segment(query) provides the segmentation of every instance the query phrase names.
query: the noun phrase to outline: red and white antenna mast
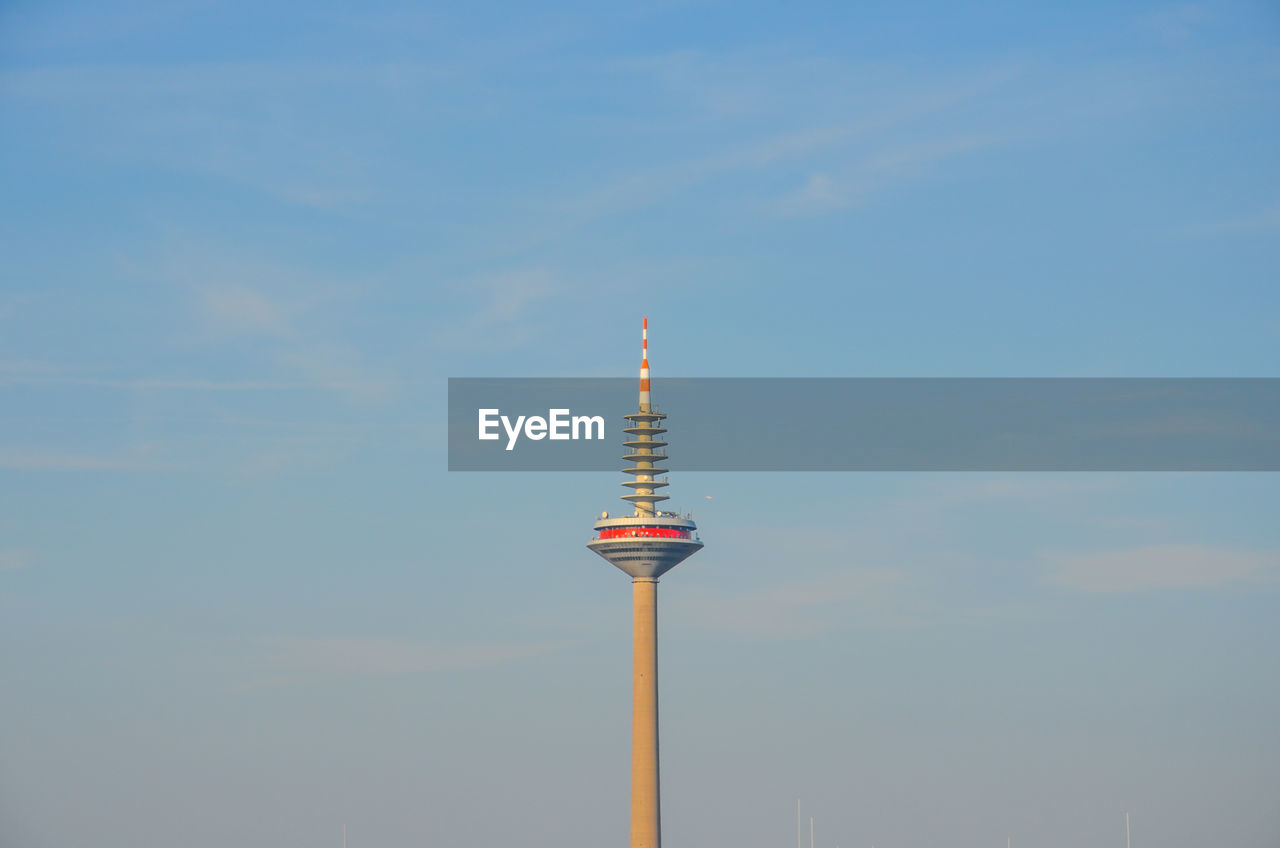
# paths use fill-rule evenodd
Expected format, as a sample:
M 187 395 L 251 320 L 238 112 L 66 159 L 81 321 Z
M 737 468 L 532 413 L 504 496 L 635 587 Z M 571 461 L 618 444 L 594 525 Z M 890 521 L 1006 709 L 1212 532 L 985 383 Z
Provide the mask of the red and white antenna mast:
M 647 356 L 647 315 L 643 318 L 642 331 L 642 360 L 640 378 L 639 406 L 641 412 L 650 412 L 651 408 L 649 363 Z

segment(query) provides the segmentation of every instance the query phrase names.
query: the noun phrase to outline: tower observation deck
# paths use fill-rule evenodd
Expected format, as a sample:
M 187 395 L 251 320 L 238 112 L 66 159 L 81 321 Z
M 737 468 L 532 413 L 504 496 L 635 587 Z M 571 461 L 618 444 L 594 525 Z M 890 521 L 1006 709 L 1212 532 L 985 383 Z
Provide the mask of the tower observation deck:
M 659 466 L 667 460 L 666 443 L 660 437 L 668 431 L 661 426 L 666 417 L 651 404 L 649 366 L 647 356 L 647 318 L 643 319 L 639 411 L 624 416 L 627 420 L 624 461 L 633 464 L 622 472 L 633 477 L 622 484 L 632 491 L 621 497 L 635 506 L 632 516 L 610 517 L 606 511 L 594 524 L 595 534 L 587 547 L 633 578 L 634 625 L 631 848 L 660 848 L 657 668 L 656 586 L 660 577 L 703 547 L 692 516 L 657 510 L 657 504 L 669 498 L 658 491 L 668 486 L 667 469 Z

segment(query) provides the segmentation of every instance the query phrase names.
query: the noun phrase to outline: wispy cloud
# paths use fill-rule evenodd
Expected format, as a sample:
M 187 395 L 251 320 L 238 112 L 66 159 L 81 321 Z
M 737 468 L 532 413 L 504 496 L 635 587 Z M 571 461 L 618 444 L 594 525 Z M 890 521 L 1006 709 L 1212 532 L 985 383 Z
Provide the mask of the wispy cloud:
M 1207 546 L 1183 545 L 1158 545 L 1080 554 L 1050 554 L 1045 557 L 1054 569 L 1048 578 L 1053 582 L 1080 591 L 1102 593 L 1124 593 L 1163 589 L 1210 589 L 1236 584 L 1280 579 L 1280 553 L 1269 551 L 1249 551 Z
M 1199 3 L 1179 3 L 1154 10 L 1140 17 L 1137 22 L 1139 30 L 1150 34 L 1160 40 L 1170 44 L 1184 43 L 1199 30 L 1214 20 L 1214 13 L 1208 5 Z
M 617 168 L 591 173 L 589 181 L 546 196 L 522 199 L 506 239 L 485 241 L 514 256 L 612 217 L 670 204 L 680 197 L 694 204 L 724 196 L 719 186 L 728 179 L 761 199 L 742 207 L 747 214 L 776 215 L 776 184 L 795 168 L 814 162 L 811 172 L 839 174 L 849 159 L 865 153 L 867 145 L 886 146 L 889 133 L 910 132 L 913 138 L 954 138 L 976 123 L 961 107 L 1000 89 L 1018 76 L 1019 69 L 1003 65 L 930 78 L 908 77 L 897 69 L 859 67 L 818 57 L 786 55 L 766 57 L 763 73 L 757 57 L 683 52 L 583 67 L 584 75 L 620 76 L 630 86 L 652 87 L 655 78 L 673 92 L 655 92 L 664 127 L 673 138 L 687 132 L 691 143 L 673 146 L 657 140 L 653 145 L 635 149 L 635 137 L 619 138 L 620 148 L 632 151 Z M 706 102 L 750 104 L 751 118 L 744 126 L 732 115 L 738 107 L 705 109 Z M 648 116 L 633 126 L 640 138 L 652 131 L 653 117 Z M 517 209 L 504 197 L 497 208 Z M 848 92 L 876 92 L 850 98 Z M 800 88 L 786 84 L 794 76 Z
M 359 391 L 365 387 L 361 384 L 333 381 L 321 382 L 262 380 L 214 380 L 199 378 L 147 378 L 117 379 L 81 376 L 66 374 L 38 374 L 6 375 L 0 372 L 0 385 L 65 386 L 78 386 L 111 389 L 146 391 L 243 392 L 307 390 Z
M 25 568 L 29 566 L 31 562 L 31 556 L 28 551 L 21 549 L 5 549 L 0 551 L 0 572 L 13 571 Z
M 728 632 L 770 638 L 793 638 L 808 637 L 841 625 L 852 619 L 854 610 L 861 612 L 872 610 L 873 616 L 858 615 L 860 621 L 881 624 L 892 621 L 905 621 L 883 604 L 888 587 L 901 580 L 901 575 L 888 570 L 851 570 L 846 572 L 805 581 L 787 583 L 737 595 L 721 592 L 687 593 L 674 603 L 674 617 L 687 625 Z
M 6 378 L 37 377 L 57 374 L 62 368 L 54 364 L 30 359 L 14 360 L 0 361 L 0 381 Z
M 440 347 L 454 349 L 508 349 L 518 347 L 533 339 L 540 330 L 540 323 L 534 319 L 537 313 L 551 301 L 567 292 L 567 283 L 545 268 L 533 267 L 509 269 L 468 278 L 453 285 L 456 298 L 462 303 L 434 335 L 435 344 Z
M 1007 143 L 1012 139 L 993 135 L 967 134 L 884 149 L 843 168 L 839 173 L 817 172 L 810 174 L 805 183 L 779 202 L 779 213 L 785 216 L 797 216 L 823 213 L 859 206 L 879 192 L 888 190 L 898 184 L 922 177 L 945 161 L 965 154 Z
M 139 457 L 123 456 L 107 456 L 71 453 L 8 450 L 0 452 L 0 469 L 20 471 L 115 471 L 134 470 L 142 466 Z
M 484 667 L 523 660 L 543 654 L 563 646 L 563 642 L 519 643 L 431 643 L 402 640 L 374 639 L 319 639 L 282 638 L 269 641 L 270 663 L 288 669 L 338 675 L 396 675 Z
M 95 116 L 96 133 L 73 144 L 91 147 L 97 156 L 129 162 L 145 155 L 147 164 L 200 175 L 269 195 L 277 200 L 313 208 L 330 210 L 367 202 L 375 190 L 369 172 L 376 157 L 352 148 L 371 141 L 349 126 L 298 107 L 318 90 L 340 97 L 381 90 L 388 95 L 410 82 L 425 87 L 440 76 L 423 64 L 355 64 L 294 62 L 174 63 L 158 73 L 155 66 L 122 64 L 76 65 L 12 69 L 0 73 L 0 93 L 16 101 L 31 101 Z M 316 132 L 316 122 L 326 127 Z
M 808 212 L 819 212 L 844 208 L 853 204 L 856 196 L 848 185 L 839 185 L 830 173 L 818 172 L 810 174 L 803 186 L 793 192 L 781 201 L 781 211 L 786 215 L 799 215 Z
M 274 388 L 336 390 L 350 400 L 363 403 L 386 398 L 400 382 L 392 369 L 371 362 L 362 350 L 337 335 L 344 309 L 363 293 L 360 287 L 334 280 L 309 270 L 275 262 L 249 259 L 238 261 L 211 259 L 208 245 L 178 246 L 176 254 L 159 257 L 145 272 L 167 283 L 186 287 L 191 295 L 191 314 L 203 332 L 202 340 L 211 345 L 241 345 L 246 338 L 255 340 L 264 359 L 263 368 L 272 377 L 208 384 L 210 390 L 222 388 L 248 390 Z M 201 388 L 202 381 L 176 380 L 171 388 Z M 203 269 L 194 275 L 185 268 Z
M 928 515 L 951 514 L 962 507 L 1006 504 L 1020 506 L 1036 505 L 1044 509 L 1061 510 L 1064 505 L 1085 502 L 1132 485 L 1133 477 L 1118 473 L 1047 473 L 1037 474 L 992 472 L 957 475 L 944 474 L 916 485 L 910 485 L 904 493 L 886 495 L 878 499 L 874 509 L 878 518 L 898 518 L 915 522 Z
M 1266 235 L 1280 232 L 1280 204 L 1254 213 L 1186 227 L 1182 230 L 1184 235 L 1203 237 L 1243 235 Z
M 817 125 L 796 115 L 778 116 L 783 127 L 790 123 L 793 128 L 734 144 L 694 158 L 637 169 L 570 200 L 557 210 L 557 216 L 595 218 L 658 202 L 720 176 L 762 171 L 822 155 L 842 169 L 883 175 L 899 172 L 998 142 L 996 135 L 954 134 L 936 127 L 923 132 L 940 138 L 889 149 L 867 156 L 864 145 L 884 144 L 883 135 L 910 124 L 944 118 L 962 104 L 1008 81 L 1009 71 L 975 73 L 970 79 L 921 86 L 917 91 L 904 92 L 898 101 L 863 108 L 846 120 Z M 845 163 L 861 154 L 854 168 Z
M 186 98 L 203 95 L 231 95 L 265 97 L 296 97 L 302 92 L 338 85 L 402 85 L 409 79 L 424 81 L 439 79 L 444 74 L 423 63 L 352 63 L 291 61 L 193 62 L 167 64 L 159 74 L 155 65 L 143 63 L 81 63 L 7 69 L 0 77 L 0 91 L 10 96 L 46 100 L 60 99 L 97 101 L 126 97 L 153 98 L 167 96 Z
M 30 360 L 0 362 L 0 386 L 81 387 L 130 391 L 224 392 L 334 391 L 352 394 L 370 394 L 385 390 L 391 378 L 372 376 L 369 370 L 351 364 L 360 360 L 358 351 L 337 343 L 323 344 L 303 341 L 277 351 L 276 362 L 285 364 L 296 375 L 296 379 L 216 379 L 182 376 L 114 377 L 84 373 L 92 370 Z M 272 312 L 262 311 L 251 300 L 238 306 L 243 312 L 228 320 L 236 327 L 263 327 L 263 331 L 275 335 L 287 335 L 277 328 Z
M 264 293 L 239 285 L 206 288 L 201 293 L 201 311 L 207 321 L 226 331 L 255 333 L 273 336 L 287 336 L 293 333 L 290 311 L 282 301 L 269 298 Z

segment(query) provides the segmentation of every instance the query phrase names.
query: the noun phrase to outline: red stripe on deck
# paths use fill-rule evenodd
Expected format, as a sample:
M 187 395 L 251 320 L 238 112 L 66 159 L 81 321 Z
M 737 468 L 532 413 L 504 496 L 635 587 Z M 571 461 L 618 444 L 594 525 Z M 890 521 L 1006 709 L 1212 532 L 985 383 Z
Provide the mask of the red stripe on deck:
M 691 531 L 660 527 L 625 527 L 600 530 L 599 539 L 640 537 L 659 538 L 677 538 L 688 539 L 692 536 Z

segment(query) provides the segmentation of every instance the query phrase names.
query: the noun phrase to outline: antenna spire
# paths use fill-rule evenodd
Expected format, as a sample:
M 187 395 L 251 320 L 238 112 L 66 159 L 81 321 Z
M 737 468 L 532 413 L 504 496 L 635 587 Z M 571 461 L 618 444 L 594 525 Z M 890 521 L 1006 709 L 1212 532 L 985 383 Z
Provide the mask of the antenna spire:
M 647 357 L 647 315 L 643 318 L 642 333 L 642 363 L 641 367 L 639 401 L 641 412 L 651 412 L 649 363 Z

